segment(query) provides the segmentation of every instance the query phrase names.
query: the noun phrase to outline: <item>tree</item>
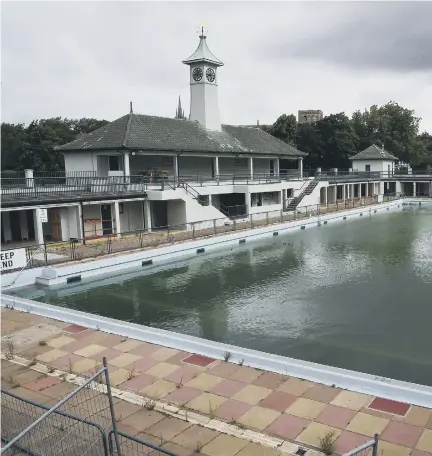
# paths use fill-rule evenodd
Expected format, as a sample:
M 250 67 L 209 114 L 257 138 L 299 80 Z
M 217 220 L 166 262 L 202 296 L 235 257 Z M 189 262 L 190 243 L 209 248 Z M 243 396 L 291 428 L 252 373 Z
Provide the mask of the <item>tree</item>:
M 419 137 L 419 130 L 420 118 L 416 117 L 414 111 L 402 107 L 395 102 L 390 102 L 380 107 L 374 105 L 362 113 L 356 111 L 353 115 L 351 121 L 354 129 L 360 140 L 360 151 L 366 148 L 373 144 L 382 145 L 392 154 L 401 160 L 416 165 L 420 164 L 426 152 L 424 144 Z
M 357 153 L 358 149 L 359 139 L 355 132 L 350 120 L 344 113 L 339 113 L 328 116 L 312 125 L 302 124 L 299 129 L 299 134 L 297 140 L 297 144 L 299 149 L 309 153 L 309 156 L 305 158 L 305 165 L 309 168 L 338 168 L 345 169 L 350 167 L 349 157 Z
M 277 121 L 265 130 L 275 137 L 295 147 L 297 143 L 297 123 L 296 118 L 293 114 L 289 115 L 283 114 L 276 120 Z
M 79 135 L 86 134 L 106 124 L 108 121 L 87 118 L 79 119 L 64 119 L 58 117 L 56 118 L 36 120 L 32 122 L 26 127 L 22 124 L 17 125 L 4 123 L 2 125 L 2 155 L 1 170 L 8 170 L 21 171 L 25 169 L 32 169 L 40 171 L 59 171 L 64 169 L 64 160 L 62 154 L 54 149 L 55 147 L 75 140 Z

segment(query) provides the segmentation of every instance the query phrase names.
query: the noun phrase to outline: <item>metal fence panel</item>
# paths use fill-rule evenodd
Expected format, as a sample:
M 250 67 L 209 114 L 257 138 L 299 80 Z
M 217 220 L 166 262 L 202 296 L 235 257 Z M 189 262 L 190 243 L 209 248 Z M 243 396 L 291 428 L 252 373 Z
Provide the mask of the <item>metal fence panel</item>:
M 158 456 L 163 455 L 174 456 L 178 456 L 178 455 L 163 448 L 137 438 L 118 431 L 118 438 L 121 454 L 121 456 L 136 456 L 147 455 Z M 109 439 L 110 456 L 120 456 L 116 449 L 114 437 L 114 433 L 110 431 Z
M 108 455 L 107 433 L 111 430 L 116 437 L 116 424 L 106 361 L 104 357 L 102 368 L 95 362 L 94 373 L 79 386 L 51 408 L 20 398 L 9 392 L 1 391 L 2 401 L 2 440 L 7 442 L 2 449 L 1 454 L 10 454 L 14 450 L 19 450 L 26 454 L 39 454 L 45 456 L 81 456 L 86 455 L 91 456 Z

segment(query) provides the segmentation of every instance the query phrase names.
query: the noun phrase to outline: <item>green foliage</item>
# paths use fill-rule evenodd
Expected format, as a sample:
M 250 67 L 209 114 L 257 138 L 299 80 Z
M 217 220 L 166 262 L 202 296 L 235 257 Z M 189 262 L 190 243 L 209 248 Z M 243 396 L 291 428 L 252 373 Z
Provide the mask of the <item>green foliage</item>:
M 90 132 L 106 124 L 108 121 L 84 118 L 79 120 L 69 119 L 58 118 L 44 119 L 33 121 L 29 125 L 2 123 L 1 128 L 1 146 L 2 152 L 1 171 L 21 171 L 28 168 L 40 171 L 58 171 L 64 169 L 64 162 L 62 154 L 56 151 L 54 147 L 73 141 L 79 136 Z
M 267 132 L 287 143 L 309 154 L 304 160 L 305 166 L 313 169 L 320 167 L 324 169 L 331 168 L 338 168 L 345 169 L 350 167 L 350 157 L 373 144 L 384 147 L 392 154 L 415 167 L 424 167 L 432 165 L 432 136 L 428 133 L 419 134 L 419 124 L 421 119 L 415 116 L 414 111 L 404 108 L 392 101 L 382 106 L 372 106 L 362 112 L 356 110 L 350 118 L 343 113 L 332 114 L 313 124 L 297 124 L 296 120 L 293 115 L 281 115 L 272 126 L 264 128 Z

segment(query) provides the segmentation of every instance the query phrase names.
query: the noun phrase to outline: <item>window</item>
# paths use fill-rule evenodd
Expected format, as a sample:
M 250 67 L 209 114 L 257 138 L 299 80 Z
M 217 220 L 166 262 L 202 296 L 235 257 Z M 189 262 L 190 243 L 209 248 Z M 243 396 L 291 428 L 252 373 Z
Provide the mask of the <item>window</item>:
M 246 166 L 247 164 L 247 160 L 246 158 L 242 158 L 236 157 L 235 160 L 235 165 L 238 166 Z
M 370 172 L 370 165 L 365 165 L 365 170 L 366 172 Z
M 162 164 L 165 165 L 169 166 L 173 166 L 173 157 L 169 156 L 162 156 Z
M 108 156 L 109 166 L 109 171 L 122 171 L 122 157 L 118 155 L 114 155 L 112 156 Z

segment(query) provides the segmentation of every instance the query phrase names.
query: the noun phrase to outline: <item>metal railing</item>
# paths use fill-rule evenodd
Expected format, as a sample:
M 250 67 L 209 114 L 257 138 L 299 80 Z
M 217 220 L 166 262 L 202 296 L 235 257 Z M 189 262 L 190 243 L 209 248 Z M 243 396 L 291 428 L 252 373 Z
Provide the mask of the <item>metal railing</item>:
M 342 455 L 343 456 L 356 456 L 358 455 L 365 456 L 371 453 L 371 456 L 378 456 L 378 448 L 379 438 L 378 434 L 375 434 L 373 440 L 371 440 L 360 446 Z
M 23 399 L 9 392 L 1 391 L 2 399 L 2 440 L 5 444 L 1 449 L 1 454 L 14 454 L 17 450 L 25 454 L 46 456 L 66 454 L 72 456 L 108 454 L 107 432 L 113 432 L 118 455 L 120 448 L 117 436 L 116 421 L 106 358 L 104 358 L 102 368 L 95 367 L 95 373 L 74 390 L 68 394 L 51 408 Z
M 269 225 L 305 219 L 316 216 L 354 208 L 365 207 L 381 202 L 387 202 L 400 198 L 400 196 L 380 195 L 382 196 L 365 197 L 346 200 L 338 200 L 332 203 L 302 206 L 290 212 L 285 209 L 258 212 L 230 219 L 226 217 L 176 225 L 161 226 L 150 230 L 145 229 L 106 235 L 96 239 L 77 239 L 59 242 L 48 242 L 25 247 L 28 261 L 27 269 L 94 258 L 114 253 L 153 248 L 164 245 L 207 237 L 216 236 L 232 232 L 253 229 Z M 6 274 L 13 271 L 9 270 L 1 273 Z M 6 291 L 8 285 L 2 285 Z
M 111 431 L 108 438 L 110 451 L 109 456 L 122 456 L 120 455 L 128 456 L 152 455 L 157 456 L 163 455 L 174 456 L 178 456 L 178 455 L 168 450 L 136 437 L 131 436 L 120 431 L 117 432 L 117 437 L 121 451 L 121 455 L 118 453 L 115 445 L 115 434 Z

